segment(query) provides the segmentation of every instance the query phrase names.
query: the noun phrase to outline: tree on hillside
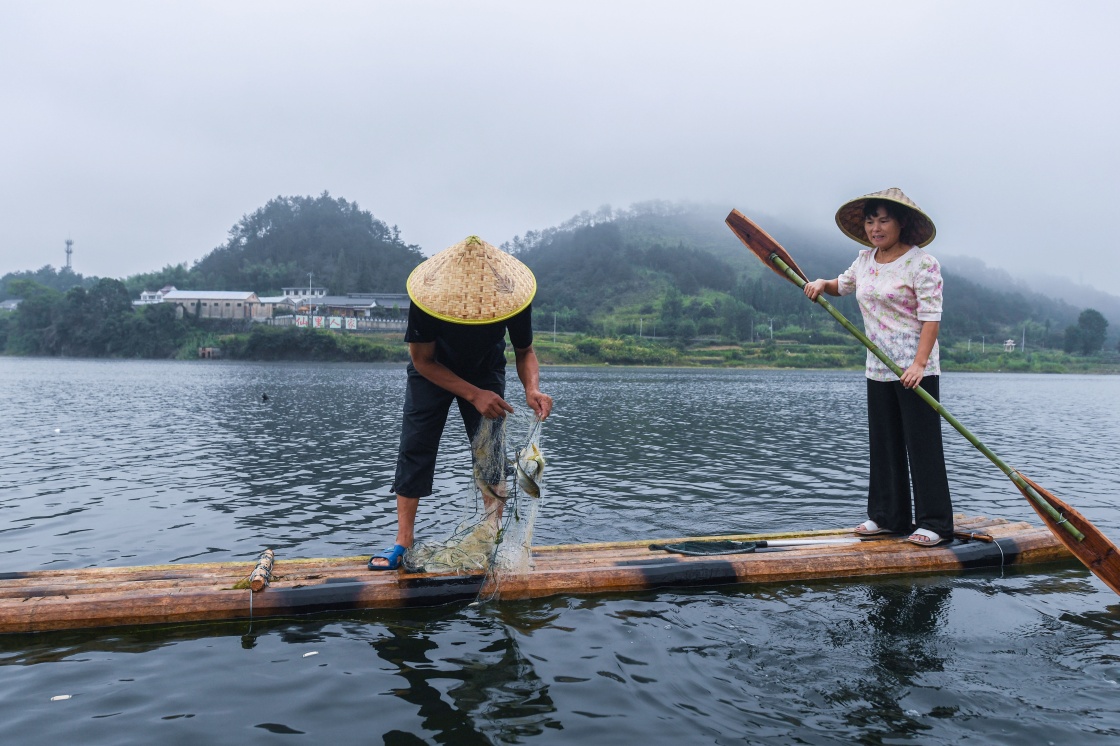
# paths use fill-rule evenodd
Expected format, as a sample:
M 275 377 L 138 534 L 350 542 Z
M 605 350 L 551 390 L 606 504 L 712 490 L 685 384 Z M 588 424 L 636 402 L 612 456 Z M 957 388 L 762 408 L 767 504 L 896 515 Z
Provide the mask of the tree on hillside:
M 1071 353 L 1079 352 L 1087 355 L 1095 353 L 1103 347 L 1107 332 L 1108 322 L 1101 313 L 1094 309 L 1085 309 L 1079 316 L 1077 325 L 1066 327 L 1064 350 Z
M 326 285 L 332 294 L 355 292 L 403 292 L 408 273 L 424 259 L 418 247 L 404 243 L 396 226 L 390 227 L 353 203 L 324 193 L 318 197 L 277 197 L 253 213 L 245 216 L 231 229 L 228 241 L 195 264 L 191 272 L 193 286 L 224 290 L 252 290 L 262 295 L 275 294 L 284 286 Z
M 132 297 L 139 297 L 141 292 L 159 290 L 167 286 L 171 286 L 181 289 L 191 289 L 190 271 L 185 263 L 173 265 L 167 265 L 163 268 L 154 272 L 139 274 L 128 277 L 124 281 L 125 286 Z
M 68 356 L 102 356 L 116 353 L 119 342 L 125 335 L 124 330 L 128 318 L 135 314 L 126 286 L 119 280 L 104 278 L 89 290 L 79 287 L 73 288 L 66 293 L 59 313 L 55 321 L 55 333 L 48 352 Z
M 75 286 L 89 287 L 96 283 L 98 278 L 94 277 L 86 278 L 66 267 L 56 269 L 50 265 L 46 265 L 35 271 L 28 270 L 9 273 L 0 278 L 0 300 L 8 298 L 21 297 L 16 290 L 17 283 L 29 281 L 46 288 L 64 292 Z
M 27 279 L 18 279 L 9 284 L 9 291 L 15 296 L 23 299 L 8 322 L 6 351 L 14 353 L 31 355 L 48 354 L 55 338 L 54 325 L 60 314 L 59 304 L 63 295 L 57 291 Z
M 170 304 L 154 304 L 135 308 L 123 283 L 113 279 L 103 278 L 90 288 L 74 287 L 64 293 L 24 280 L 15 285 L 24 300 L 5 320 L 6 346 L 0 345 L 0 349 L 15 354 L 86 357 L 129 357 L 164 358 L 174 356 L 193 331 L 189 319 L 177 319 L 176 308 Z
M 643 242 L 636 245 L 626 240 L 618 222 L 606 222 L 610 215 L 605 208 L 600 213 L 577 216 L 579 223 L 569 230 L 549 230 L 515 242 L 519 256 L 537 276 L 539 291 L 534 305 L 545 313 L 578 309 L 578 318 L 587 319 L 596 313 L 607 312 L 621 303 L 645 300 L 650 306 L 666 292 L 677 294 L 667 300 L 672 315 L 675 302 L 677 311 L 662 330 L 668 336 L 682 318 L 681 294 L 693 295 L 704 289 L 727 291 L 734 285 L 736 272 L 730 265 L 708 253 L 679 243 L 675 246 Z M 568 324 L 565 330 L 582 330 L 584 325 L 578 327 Z
M 538 292 L 535 303 L 538 307 L 550 309 L 569 308 L 581 308 L 586 311 L 600 309 L 615 296 L 633 287 L 637 279 L 634 265 L 628 259 L 616 225 L 607 223 L 580 228 L 571 232 L 557 233 L 518 255 L 533 272 L 538 281 Z
M 667 336 L 675 336 L 683 317 L 684 305 L 681 293 L 674 287 L 670 287 L 666 292 L 662 300 L 659 319 L 662 333 Z
M 726 291 L 730 290 L 735 282 L 735 271 L 728 264 L 709 253 L 684 246 L 682 242 L 674 248 L 657 245 L 644 249 L 637 257 L 644 265 L 667 274 L 673 279 L 675 285 L 685 294 L 695 294 L 702 288 L 707 288 Z
M 724 339 L 730 342 L 737 342 L 750 339 L 750 335 L 755 314 L 752 308 L 746 304 L 733 298 L 728 298 L 720 307 L 722 322 L 721 326 Z

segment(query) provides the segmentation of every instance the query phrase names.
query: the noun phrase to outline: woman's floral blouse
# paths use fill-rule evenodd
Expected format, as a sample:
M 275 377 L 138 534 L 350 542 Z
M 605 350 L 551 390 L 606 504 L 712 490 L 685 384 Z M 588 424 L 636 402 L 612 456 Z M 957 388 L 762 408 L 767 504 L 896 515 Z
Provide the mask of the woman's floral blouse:
M 904 370 L 912 364 L 916 357 L 922 321 L 940 321 L 942 312 L 942 296 L 943 282 L 939 264 L 935 258 L 916 246 L 889 264 L 880 264 L 873 259 L 876 249 L 862 250 L 856 260 L 838 279 L 839 295 L 848 295 L 854 291 L 863 315 L 866 335 L 892 360 Z M 866 378 L 878 381 L 895 381 L 899 378 L 868 350 L 866 361 Z M 940 374 L 939 347 L 935 342 L 925 369 L 925 376 Z

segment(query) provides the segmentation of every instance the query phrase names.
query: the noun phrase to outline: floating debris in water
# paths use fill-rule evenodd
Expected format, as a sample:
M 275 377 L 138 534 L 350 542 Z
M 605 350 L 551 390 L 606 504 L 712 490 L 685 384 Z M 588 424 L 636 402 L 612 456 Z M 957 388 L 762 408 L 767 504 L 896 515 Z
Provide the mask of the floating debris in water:
M 49 701 L 58 701 L 67 700 L 71 699 L 73 695 L 67 694 L 57 695 L 51 697 Z
M 313 656 L 318 655 L 318 651 L 312 651 L 307 653 L 306 653 L 301 657 L 305 658 Z

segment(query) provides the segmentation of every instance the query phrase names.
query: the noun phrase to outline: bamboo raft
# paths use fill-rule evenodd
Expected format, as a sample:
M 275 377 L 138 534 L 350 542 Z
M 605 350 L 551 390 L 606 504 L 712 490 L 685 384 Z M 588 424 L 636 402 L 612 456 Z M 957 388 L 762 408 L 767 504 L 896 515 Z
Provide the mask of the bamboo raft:
M 431 605 L 475 598 L 484 584 L 484 576 L 367 571 L 365 557 L 275 560 L 268 550 L 257 563 L 239 562 L 0 573 L 0 633 L 257 618 L 327 611 Z M 637 591 L 672 586 L 772 583 L 816 579 L 961 572 L 969 569 L 1070 561 L 1073 557 L 1048 529 L 1023 522 L 956 515 L 956 531 L 986 534 L 994 541 L 960 540 L 934 548 L 916 547 L 898 536 L 875 536 L 854 544 L 812 545 L 721 556 L 686 556 L 650 550 L 651 541 L 639 541 L 534 547 L 532 570 L 526 574 L 502 576 L 497 593 L 499 599 L 526 599 L 556 595 Z M 848 530 L 832 530 L 669 539 L 660 544 L 696 539 L 750 541 L 798 538 L 828 539 L 853 536 Z

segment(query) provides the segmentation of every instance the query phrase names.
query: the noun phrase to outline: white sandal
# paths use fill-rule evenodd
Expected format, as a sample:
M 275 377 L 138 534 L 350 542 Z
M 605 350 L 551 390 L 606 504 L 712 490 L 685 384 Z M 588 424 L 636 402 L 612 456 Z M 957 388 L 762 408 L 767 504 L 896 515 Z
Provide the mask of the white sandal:
M 853 531 L 858 535 L 870 536 L 887 533 L 891 533 L 888 529 L 882 528 L 874 521 L 869 519 L 858 525 Z
M 934 532 L 923 528 L 919 528 L 907 538 L 908 541 L 919 546 L 927 547 L 931 547 L 950 542 L 952 538 L 945 538 Z

